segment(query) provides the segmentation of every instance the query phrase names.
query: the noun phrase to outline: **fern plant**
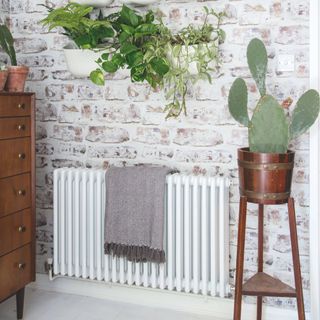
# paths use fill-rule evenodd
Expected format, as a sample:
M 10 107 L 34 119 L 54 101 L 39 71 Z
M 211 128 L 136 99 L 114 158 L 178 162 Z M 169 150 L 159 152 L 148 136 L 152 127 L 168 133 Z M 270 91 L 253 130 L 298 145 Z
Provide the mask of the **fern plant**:
M 47 7 L 49 13 L 47 17 L 40 22 L 44 25 L 48 27 L 49 31 L 59 27 L 63 28 L 64 34 L 74 41 L 79 48 L 86 49 L 94 49 L 105 44 L 109 38 L 113 39 L 114 31 L 110 23 L 100 16 L 98 19 L 91 19 L 89 14 L 93 11 L 93 7 L 84 6 L 76 3 L 70 3 L 65 6 L 60 8 L 54 9 Z

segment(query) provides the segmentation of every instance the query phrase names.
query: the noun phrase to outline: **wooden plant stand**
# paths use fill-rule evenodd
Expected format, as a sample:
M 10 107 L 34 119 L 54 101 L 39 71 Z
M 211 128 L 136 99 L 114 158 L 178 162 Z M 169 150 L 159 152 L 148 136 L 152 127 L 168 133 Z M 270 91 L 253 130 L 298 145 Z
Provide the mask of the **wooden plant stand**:
M 294 152 L 288 150 L 286 154 L 256 153 L 252 152 L 247 148 L 238 149 L 239 181 L 241 198 L 240 203 L 236 276 L 236 282 L 234 308 L 234 320 L 241 320 L 241 304 L 243 295 L 257 296 L 257 320 L 262 320 L 262 300 L 264 296 L 297 298 L 298 320 L 305 320 L 304 304 L 299 255 L 294 199 L 290 196 L 291 192 L 291 186 L 294 163 Z M 295 289 L 263 272 L 263 267 L 264 221 L 264 205 L 274 205 L 287 204 L 288 209 L 292 252 L 295 284 Z M 259 208 L 258 219 L 258 272 L 244 284 L 243 280 L 247 207 L 248 202 L 258 204 Z
M 247 282 L 243 283 L 245 244 L 246 219 L 247 213 L 247 205 L 248 201 L 246 196 L 242 196 L 240 201 L 238 239 L 236 278 L 236 284 L 234 308 L 234 320 L 241 320 L 241 304 L 243 295 L 253 296 L 257 296 L 257 320 L 262 320 L 262 299 L 264 296 L 279 297 L 288 297 L 297 299 L 298 317 L 299 320 L 305 320 L 305 316 L 303 294 L 300 265 L 296 221 L 294 199 L 290 197 L 287 202 L 288 208 L 290 230 L 292 253 L 294 271 L 295 285 L 295 289 L 277 279 L 270 276 L 263 272 L 263 266 L 264 212 L 264 204 L 259 204 L 258 231 L 258 272 L 251 278 Z

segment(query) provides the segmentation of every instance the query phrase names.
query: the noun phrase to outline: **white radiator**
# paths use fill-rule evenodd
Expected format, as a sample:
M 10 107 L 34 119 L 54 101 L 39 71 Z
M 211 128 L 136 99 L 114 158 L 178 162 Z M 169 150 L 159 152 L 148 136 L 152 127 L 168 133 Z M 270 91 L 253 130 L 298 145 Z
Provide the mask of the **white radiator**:
M 228 179 L 222 178 L 188 176 L 177 174 L 167 176 L 166 203 L 165 249 L 167 260 L 165 264 L 129 262 L 125 259 L 104 255 L 105 172 L 101 170 L 71 169 L 56 169 L 54 173 L 54 274 L 73 277 L 131 285 L 171 290 L 182 292 L 224 297 L 229 294 L 229 184 Z

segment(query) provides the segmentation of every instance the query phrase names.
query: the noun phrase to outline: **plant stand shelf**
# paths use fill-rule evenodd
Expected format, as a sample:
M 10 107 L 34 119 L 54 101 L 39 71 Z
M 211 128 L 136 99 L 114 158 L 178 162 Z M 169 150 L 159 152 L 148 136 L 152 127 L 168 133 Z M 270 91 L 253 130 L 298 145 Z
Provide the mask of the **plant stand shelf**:
M 288 205 L 289 219 L 291 242 L 295 284 L 294 288 L 271 276 L 263 272 L 263 242 L 264 237 L 263 233 L 264 229 L 264 200 L 254 201 L 259 203 L 258 232 L 258 272 L 243 284 L 244 261 L 247 208 L 248 200 L 246 196 L 241 196 L 240 204 L 238 236 L 237 262 L 236 273 L 236 283 L 234 309 L 234 320 L 241 320 L 241 304 L 243 295 L 253 296 L 257 296 L 257 320 L 262 320 L 262 299 L 264 296 L 297 298 L 298 320 L 305 320 L 305 316 L 302 284 L 297 233 L 294 203 L 294 199 L 290 197 L 286 201 Z
M 245 283 L 243 284 L 242 293 L 243 295 L 256 296 L 287 297 L 296 297 L 296 290 L 278 279 L 276 279 L 267 274 L 263 272 L 259 272 L 256 274 Z

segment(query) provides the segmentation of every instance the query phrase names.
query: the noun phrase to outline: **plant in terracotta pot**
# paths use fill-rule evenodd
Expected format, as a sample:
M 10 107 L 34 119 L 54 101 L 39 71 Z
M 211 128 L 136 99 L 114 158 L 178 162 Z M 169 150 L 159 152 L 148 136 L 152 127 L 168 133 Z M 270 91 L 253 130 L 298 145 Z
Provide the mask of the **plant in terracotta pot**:
M 3 91 L 4 88 L 7 80 L 8 75 L 8 71 L 5 65 L 1 65 L 0 63 L 0 92 Z
M 24 92 L 25 83 L 29 70 L 29 68 L 25 66 L 18 66 L 17 63 L 16 54 L 14 46 L 14 40 L 10 31 L 6 25 L 0 25 L 0 45 L 4 51 L 8 54 L 12 65 L 8 67 L 8 76 L 5 87 L 5 90 L 11 92 Z
M 266 92 L 266 78 L 268 58 L 266 49 L 262 41 L 254 38 L 247 47 L 247 59 L 250 70 L 261 96 L 250 120 L 247 106 L 248 102 L 248 91 L 245 81 L 239 78 L 234 81 L 229 94 L 229 110 L 234 119 L 249 129 L 249 148 L 243 148 L 238 150 L 240 190 L 241 196 L 246 196 L 249 202 L 269 204 L 285 203 L 290 195 L 293 168 L 294 164 L 294 152 L 287 149 L 291 141 L 307 131 L 317 118 L 319 113 L 319 93 L 315 90 L 309 90 L 301 96 L 292 112 L 288 112 L 292 116 L 287 116 L 286 106 L 280 105 L 278 101 Z

